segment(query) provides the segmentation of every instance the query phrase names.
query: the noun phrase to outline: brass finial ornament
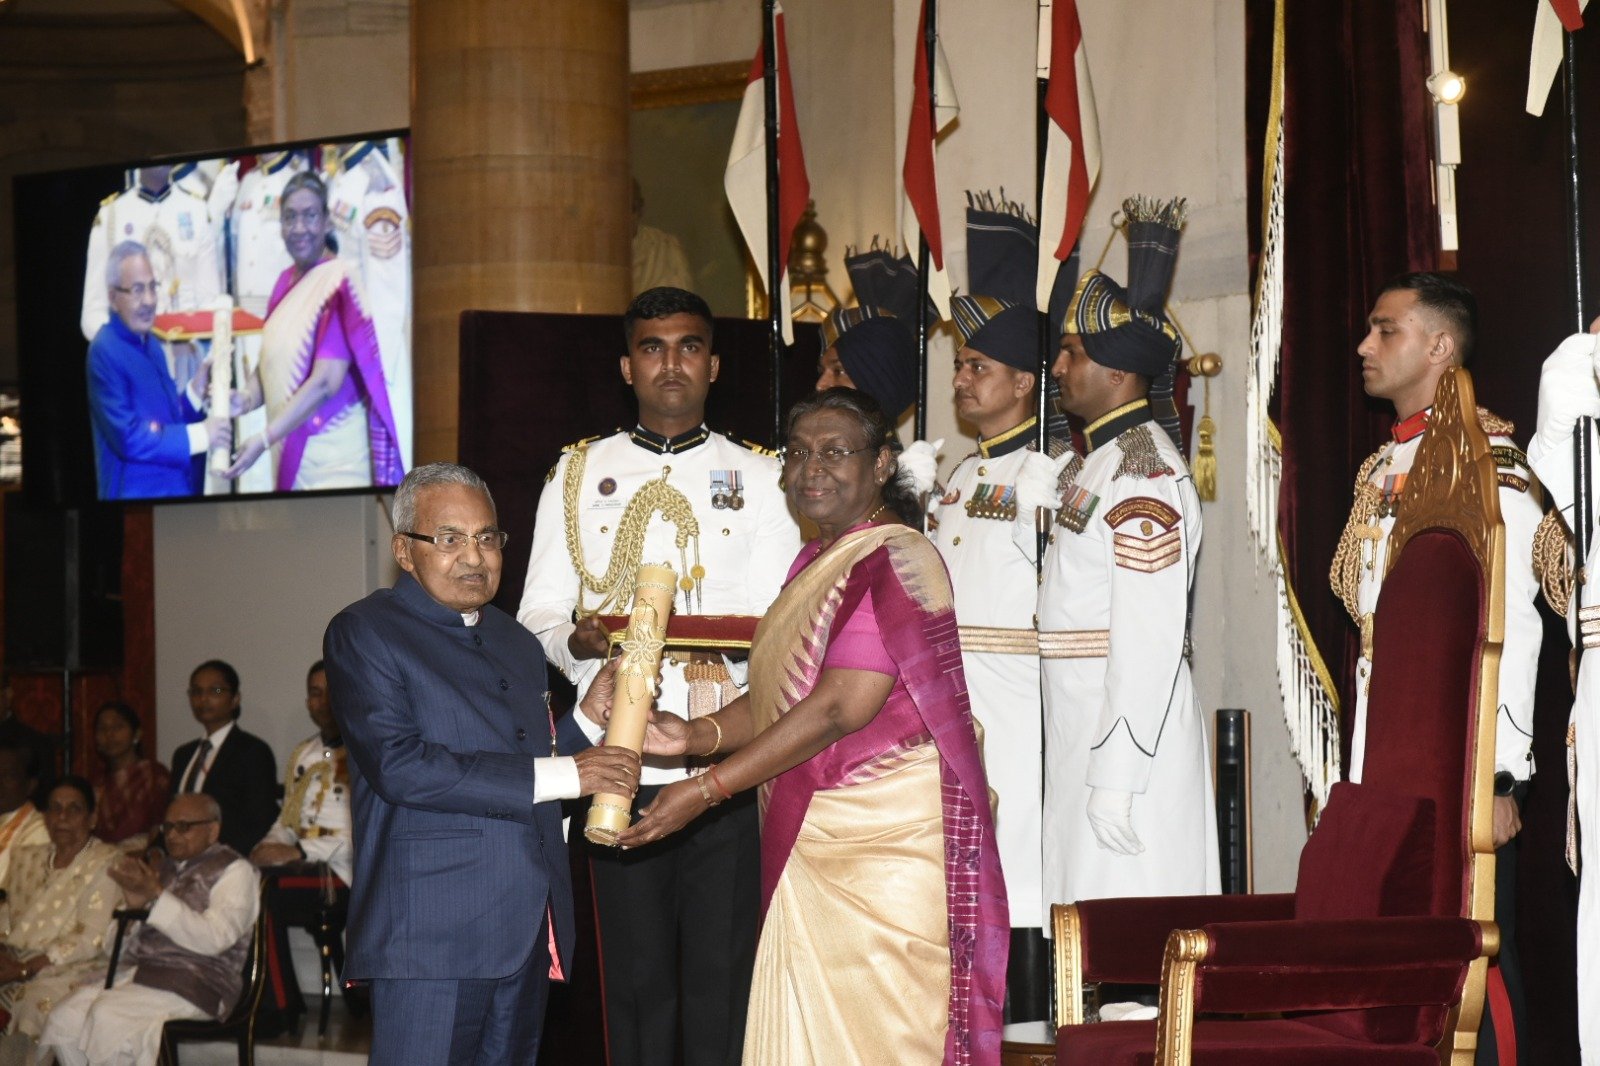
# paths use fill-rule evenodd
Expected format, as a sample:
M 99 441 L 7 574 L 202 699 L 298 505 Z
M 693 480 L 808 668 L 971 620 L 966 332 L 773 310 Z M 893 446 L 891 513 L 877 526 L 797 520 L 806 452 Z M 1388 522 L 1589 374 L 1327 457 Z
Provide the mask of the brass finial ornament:
M 841 303 L 826 280 L 827 266 L 825 255 L 829 236 L 817 220 L 815 201 L 810 200 L 794 231 L 788 265 L 790 281 L 792 316 L 795 321 L 822 322 Z

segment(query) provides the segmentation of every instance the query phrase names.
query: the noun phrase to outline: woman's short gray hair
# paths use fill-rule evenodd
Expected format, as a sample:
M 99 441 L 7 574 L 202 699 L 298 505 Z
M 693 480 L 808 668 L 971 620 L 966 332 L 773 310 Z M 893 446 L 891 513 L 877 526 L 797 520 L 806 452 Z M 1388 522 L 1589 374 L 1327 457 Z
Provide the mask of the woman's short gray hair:
M 120 288 L 121 284 L 121 270 L 124 262 L 135 257 L 144 258 L 148 261 L 148 252 L 145 246 L 139 242 L 131 240 L 124 240 L 116 245 L 109 254 L 106 269 L 106 282 L 108 290 Z
M 395 532 L 418 532 L 413 529 L 416 518 L 416 496 L 421 489 L 437 485 L 463 485 L 482 492 L 493 513 L 496 509 L 489 488 L 482 478 L 469 468 L 455 463 L 437 462 L 413 468 L 404 478 L 394 495 L 391 511 L 392 526 Z

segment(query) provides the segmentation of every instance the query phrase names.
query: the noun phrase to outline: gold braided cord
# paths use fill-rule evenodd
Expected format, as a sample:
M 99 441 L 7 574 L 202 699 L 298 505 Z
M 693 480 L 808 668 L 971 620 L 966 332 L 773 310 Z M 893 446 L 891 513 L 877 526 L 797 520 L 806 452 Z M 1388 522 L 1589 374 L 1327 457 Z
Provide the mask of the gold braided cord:
M 1553 510 L 1545 514 L 1534 534 L 1532 548 L 1532 562 L 1535 573 L 1539 578 L 1547 602 L 1554 611 L 1563 617 L 1567 615 L 1573 591 L 1572 559 L 1568 551 L 1568 536 L 1557 511 Z
M 1371 532 L 1378 518 L 1380 490 L 1370 479 L 1381 455 L 1381 451 L 1368 457 L 1358 472 L 1351 511 L 1340 537 L 1330 568 L 1330 585 L 1339 597 L 1353 621 L 1360 622 L 1359 593 L 1363 541 L 1372 539 Z
M 667 483 L 672 467 L 664 467 L 660 477 L 643 485 L 629 501 L 618 522 L 607 570 L 598 578 L 586 567 L 578 518 L 578 500 L 587 454 L 587 443 L 570 452 L 563 485 L 565 532 L 568 552 L 581 582 L 576 612 L 581 617 L 607 612 L 610 607 L 617 613 L 632 600 L 637 571 L 642 559 L 646 532 L 651 516 L 659 511 L 675 528 L 675 543 L 679 551 L 685 577 L 697 585 L 702 575 L 698 549 L 699 526 L 689 500 L 676 488 Z M 582 597 L 585 589 L 602 597 L 592 610 L 585 608 Z M 692 539 L 695 546 L 695 566 L 688 565 L 686 549 Z

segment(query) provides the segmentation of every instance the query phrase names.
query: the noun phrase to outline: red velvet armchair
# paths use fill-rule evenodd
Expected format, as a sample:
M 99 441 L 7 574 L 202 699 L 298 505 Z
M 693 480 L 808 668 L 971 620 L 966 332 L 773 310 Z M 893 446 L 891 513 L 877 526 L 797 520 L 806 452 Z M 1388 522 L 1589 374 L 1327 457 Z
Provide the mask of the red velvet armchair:
M 1371 632 L 1374 650 L 1363 782 L 1337 784 L 1301 856 L 1295 893 L 1278 895 L 1093 900 L 1054 906 L 1058 1064 L 1203 1064 L 1305 1066 L 1339 1063 L 1471 1064 L 1475 1052 L 1487 961 L 1499 948 L 1493 920 L 1492 782 L 1495 700 L 1503 625 L 1504 533 L 1489 442 L 1478 426 L 1470 376 L 1457 370 L 1443 379 L 1393 533 L 1389 564 Z M 1157 1021 L 1083 1024 L 1082 990 L 1088 982 L 1157 983 L 1162 987 Z

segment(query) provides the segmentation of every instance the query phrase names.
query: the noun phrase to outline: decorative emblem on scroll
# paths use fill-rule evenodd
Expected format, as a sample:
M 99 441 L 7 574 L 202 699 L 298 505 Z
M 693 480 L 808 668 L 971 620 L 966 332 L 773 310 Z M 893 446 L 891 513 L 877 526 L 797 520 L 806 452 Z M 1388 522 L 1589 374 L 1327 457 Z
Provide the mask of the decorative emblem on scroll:
M 667 564 L 642 564 L 638 569 L 634 587 L 634 602 L 628 628 L 620 644 L 621 662 L 617 674 L 612 709 L 604 743 L 642 751 L 645 730 L 659 675 L 667 627 L 677 586 L 677 573 Z M 600 792 L 593 797 L 584 832 L 590 843 L 615 846 L 617 835 L 631 823 L 631 797 Z

